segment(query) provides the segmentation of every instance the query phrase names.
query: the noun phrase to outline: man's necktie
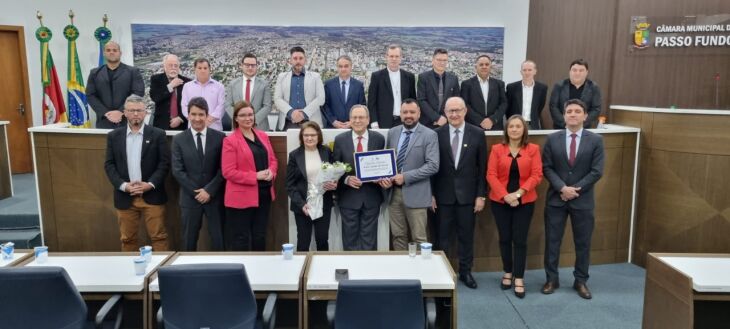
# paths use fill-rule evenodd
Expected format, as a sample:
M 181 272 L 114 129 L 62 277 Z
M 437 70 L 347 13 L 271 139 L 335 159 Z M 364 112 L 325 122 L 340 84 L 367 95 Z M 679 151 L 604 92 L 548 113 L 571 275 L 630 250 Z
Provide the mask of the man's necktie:
M 356 150 L 356 152 L 363 152 L 363 148 L 362 141 L 363 137 L 362 136 L 358 136 L 357 138 L 358 140 Z
M 341 93 L 343 101 L 345 102 L 347 101 L 346 92 L 346 81 L 342 81 L 341 86 Z
M 250 103 L 250 95 L 251 79 L 247 79 L 246 82 L 245 99 L 246 101 Z
M 200 157 L 201 161 L 204 157 L 203 147 L 201 135 L 202 135 L 199 131 L 197 134 L 197 150 L 198 156 Z
M 576 158 L 576 140 L 577 134 L 574 133 L 570 135 L 572 139 L 571 140 L 570 146 L 569 161 L 568 159 L 570 167 L 574 166 Z
M 412 131 L 405 131 L 406 136 L 405 137 L 403 141 L 403 142 L 398 149 L 397 162 L 397 168 L 398 172 L 402 172 L 402 170 L 404 163 L 407 151 L 409 145 L 410 137 L 412 133 Z
M 177 90 L 173 88 L 170 99 L 170 117 L 171 119 L 177 117 L 178 117 L 179 113 L 177 97 Z
M 452 152 L 455 168 L 457 164 L 457 155 L 459 147 L 459 133 L 461 132 L 457 128 L 454 132 L 454 137 L 452 138 L 451 145 Z

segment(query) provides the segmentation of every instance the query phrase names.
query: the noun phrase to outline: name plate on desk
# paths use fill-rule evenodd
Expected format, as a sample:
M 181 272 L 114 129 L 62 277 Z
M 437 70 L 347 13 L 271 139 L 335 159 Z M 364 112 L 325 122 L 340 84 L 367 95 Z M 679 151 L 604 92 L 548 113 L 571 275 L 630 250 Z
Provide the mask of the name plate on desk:
M 366 182 L 394 176 L 396 173 L 395 150 L 391 149 L 384 150 L 380 150 L 355 153 L 354 156 L 354 160 L 356 175 L 361 181 Z

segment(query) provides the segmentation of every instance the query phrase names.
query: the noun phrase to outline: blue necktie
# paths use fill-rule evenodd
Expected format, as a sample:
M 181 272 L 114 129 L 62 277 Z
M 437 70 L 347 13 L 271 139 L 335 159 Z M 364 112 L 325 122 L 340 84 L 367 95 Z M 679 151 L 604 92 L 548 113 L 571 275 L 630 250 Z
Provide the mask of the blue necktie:
M 405 131 L 406 136 L 405 137 L 402 144 L 400 146 L 398 150 L 397 163 L 397 168 L 398 172 L 402 172 L 402 170 L 404 163 L 410 139 L 410 137 L 412 133 L 412 131 Z
M 343 101 L 346 102 L 347 102 L 346 87 L 346 81 L 342 81 L 341 92 Z

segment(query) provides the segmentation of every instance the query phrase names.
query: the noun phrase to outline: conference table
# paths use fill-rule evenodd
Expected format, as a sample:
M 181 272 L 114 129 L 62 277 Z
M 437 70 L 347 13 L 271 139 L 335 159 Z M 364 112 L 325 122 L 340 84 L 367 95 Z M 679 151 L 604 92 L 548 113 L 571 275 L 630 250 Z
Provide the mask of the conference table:
M 302 328 L 302 279 L 308 258 L 307 253 L 295 253 L 292 259 L 286 261 L 280 252 L 178 252 L 162 264 L 162 266 L 172 266 L 186 264 L 239 263 L 244 265 L 252 289 L 257 299 L 266 299 L 269 293 L 277 293 L 277 299 L 298 300 L 298 327 Z M 160 300 L 159 287 L 159 280 L 155 272 L 150 279 L 149 288 L 149 299 L 146 317 L 149 321 L 148 328 L 154 328 L 155 316 L 154 302 Z
M 646 270 L 646 280 L 644 300 L 643 328 L 660 328 L 664 329 L 681 328 L 727 328 L 730 321 L 730 254 L 693 254 L 649 253 L 647 257 Z
M 139 253 L 131 252 L 59 253 L 50 252 L 47 261 L 42 264 L 37 263 L 34 257 L 30 257 L 21 262 L 16 266 L 58 266 L 64 268 L 77 289 L 85 300 L 107 300 L 115 294 L 121 294 L 125 300 L 138 300 L 142 302 L 143 325 L 148 322 L 144 317 L 148 314 L 147 294 L 147 286 L 150 276 L 156 272 L 158 267 L 174 254 L 174 252 L 154 252 L 144 274 L 136 276 L 133 259 L 139 257 Z
M 450 328 L 457 328 L 456 275 L 443 252 L 435 251 L 428 260 L 419 255 L 410 258 L 407 252 L 317 252 L 311 253 L 304 277 L 305 282 L 303 314 L 304 318 L 304 328 L 309 328 L 309 305 L 310 301 L 331 300 L 336 300 L 338 283 L 335 279 L 335 269 L 347 269 L 350 280 L 367 279 L 413 279 L 421 281 L 424 297 L 437 297 L 446 299 L 451 303 L 450 322 Z M 438 322 L 440 317 L 437 315 Z
M 31 250 L 15 250 L 12 259 L 0 259 L 0 268 L 5 267 L 12 267 L 22 262 L 33 255 L 33 251 Z

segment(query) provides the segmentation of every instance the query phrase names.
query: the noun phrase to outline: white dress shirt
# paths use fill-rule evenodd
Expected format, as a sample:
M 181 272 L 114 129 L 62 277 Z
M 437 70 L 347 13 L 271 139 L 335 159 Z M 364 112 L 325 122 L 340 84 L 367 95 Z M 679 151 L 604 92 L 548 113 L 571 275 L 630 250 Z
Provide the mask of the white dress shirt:
M 533 98 L 533 94 L 535 83 L 530 86 L 525 85 L 523 81 L 522 86 L 522 115 L 525 121 L 530 122 L 531 116 L 531 103 Z
M 485 108 L 488 103 L 489 89 L 489 77 L 486 78 L 488 79 L 482 80 L 481 77 L 477 76 L 479 80 L 480 86 L 480 88 L 482 92 L 485 105 Z
M 388 69 L 389 76 L 391 84 L 392 89 L 393 101 L 393 116 L 400 116 L 400 109 L 402 101 L 401 92 L 400 70 L 395 71 L 395 72 Z
M 362 142 L 361 140 L 362 146 L 362 151 L 367 153 L 368 149 L 367 145 L 368 143 L 368 139 L 369 135 L 367 130 L 366 129 L 362 136 Z M 358 138 L 359 136 L 353 131 L 352 130 L 353 150 L 357 151 Z

